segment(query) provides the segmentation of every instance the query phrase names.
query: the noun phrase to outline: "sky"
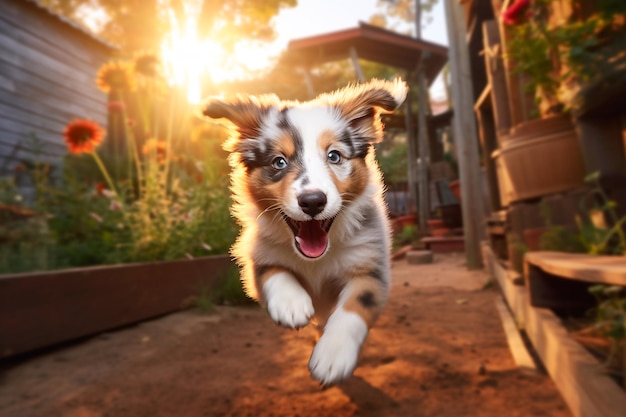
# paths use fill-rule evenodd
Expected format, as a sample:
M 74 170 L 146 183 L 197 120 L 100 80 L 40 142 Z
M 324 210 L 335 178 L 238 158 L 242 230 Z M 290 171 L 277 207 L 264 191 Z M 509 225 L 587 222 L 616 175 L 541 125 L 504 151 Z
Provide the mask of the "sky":
M 311 36 L 333 31 L 356 27 L 359 21 L 369 21 L 370 17 L 380 11 L 377 7 L 377 0 L 298 0 L 298 4 L 295 8 L 283 9 L 275 19 L 275 30 L 280 34 L 276 44 L 286 48 L 289 39 L 293 39 Z M 443 0 L 439 0 L 432 13 L 432 22 L 423 28 L 423 38 L 429 41 L 447 46 L 447 35 L 445 23 L 445 15 L 443 7 Z

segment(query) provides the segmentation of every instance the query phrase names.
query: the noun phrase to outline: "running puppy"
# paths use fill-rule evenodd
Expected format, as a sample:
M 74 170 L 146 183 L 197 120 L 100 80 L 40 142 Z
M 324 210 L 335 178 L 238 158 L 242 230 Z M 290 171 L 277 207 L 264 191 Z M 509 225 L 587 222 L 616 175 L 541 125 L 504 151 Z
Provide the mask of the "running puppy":
M 382 141 L 383 135 L 380 112 L 393 112 L 405 99 L 407 88 L 404 82 L 374 80 L 366 84 L 353 85 L 304 103 L 280 101 L 276 96 L 248 97 L 239 96 L 233 99 L 209 99 L 203 104 L 202 113 L 209 118 L 228 118 L 237 129 L 223 147 L 231 153 L 233 210 L 243 229 L 232 251 L 242 268 L 242 278 L 247 294 L 266 307 L 273 321 L 286 327 L 298 329 L 313 320 L 323 332 L 310 357 L 309 368 L 312 376 L 325 385 L 333 384 L 350 377 L 356 366 L 360 350 L 369 330 L 386 303 L 390 278 L 389 264 L 390 236 L 381 177 L 375 158 L 373 144 Z

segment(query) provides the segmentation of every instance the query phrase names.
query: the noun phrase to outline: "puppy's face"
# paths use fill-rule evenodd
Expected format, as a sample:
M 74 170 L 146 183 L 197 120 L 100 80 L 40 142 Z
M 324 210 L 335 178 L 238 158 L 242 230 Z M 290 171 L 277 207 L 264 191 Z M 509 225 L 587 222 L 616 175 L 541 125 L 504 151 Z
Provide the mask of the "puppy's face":
M 382 128 L 379 115 L 381 111 L 393 111 L 403 102 L 407 89 L 403 82 L 373 81 L 367 84 L 349 87 L 305 103 L 280 102 L 275 96 L 260 97 L 239 97 L 233 100 L 211 99 L 203 105 L 203 114 L 212 118 L 226 117 L 237 127 L 237 132 L 224 146 L 233 154 L 235 162 L 245 173 L 246 189 L 252 201 L 261 212 L 275 210 L 281 213 L 283 220 L 293 234 L 294 247 L 305 258 L 319 258 L 328 250 L 328 235 L 336 217 L 342 209 L 362 194 L 369 182 L 369 169 L 366 157 L 372 150 L 372 145 L 382 139 Z

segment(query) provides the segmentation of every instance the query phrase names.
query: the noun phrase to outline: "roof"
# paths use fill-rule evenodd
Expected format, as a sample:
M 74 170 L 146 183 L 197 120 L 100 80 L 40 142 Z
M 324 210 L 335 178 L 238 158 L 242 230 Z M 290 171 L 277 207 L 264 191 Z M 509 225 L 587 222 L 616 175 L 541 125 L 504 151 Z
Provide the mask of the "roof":
M 425 59 L 427 80 L 430 85 L 448 60 L 447 56 L 448 52 L 447 47 L 401 34 L 368 24 L 360 22 L 358 27 L 290 41 L 288 45 L 287 60 L 306 67 L 312 67 L 322 63 L 344 59 L 350 56 L 350 51 L 353 46 L 359 58 L 384 64 L 412 71 L 416 69 L 421 57 Z
M 81 25 L 75 21 L 60 14 L 56 12 L 52 9 L 41 4 L 36 0 L 26 0 L 26 4 L 27 2 L 36 8 L 48 14 L 49 16 L 78 31 L 89 38 L 111 49 L 119 49 L 117 46 L 109 42 L 103 38 L 99 37 L 92 32 L 88 30 L 85 26 Z

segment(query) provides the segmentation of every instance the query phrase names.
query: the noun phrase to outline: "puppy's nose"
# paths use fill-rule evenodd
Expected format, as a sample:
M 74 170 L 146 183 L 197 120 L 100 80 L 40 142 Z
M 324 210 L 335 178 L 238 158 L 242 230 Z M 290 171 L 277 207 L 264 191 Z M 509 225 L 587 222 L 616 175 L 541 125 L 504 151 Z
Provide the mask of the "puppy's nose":
M 298 203 L 301 208 L 303 212 L 313 217 L 323 211 L 327 202 L 326 194 L 320 191 L 314 191 L 301 194 L 298 198 Z

